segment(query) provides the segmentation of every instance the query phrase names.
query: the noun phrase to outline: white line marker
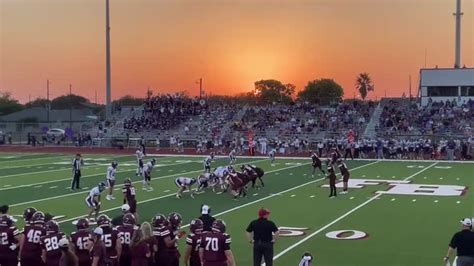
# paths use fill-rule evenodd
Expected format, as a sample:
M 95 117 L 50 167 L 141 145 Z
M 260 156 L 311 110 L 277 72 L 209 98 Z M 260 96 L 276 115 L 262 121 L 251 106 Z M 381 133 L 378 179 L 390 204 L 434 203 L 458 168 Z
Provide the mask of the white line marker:
M 440 201 L 438 200 L 434 200 L 434 203 L 438 203 Z
M 458 204 L 459 204 L 462 202 L 460 201 L 455 202 Z
M 455 179 L 459 181 L 460 179 L 461 178 L 457 178 Z
M 82 189 L 87 190 L 85 189 L 89 189 L 89 187 L 83 187 Z
M 12 185 L 4 185 L 4 187 L 10 187 Z
M 310 198 L 314 198 L 315 196 L 316 195 L 311 195 Z
M 380 178 L 380 175 L 375 176 L 378 178 Z
M 41 185 L 36 185 L 38 186 L 34 186 L 34 188 L 39 188 L 43 186 Z
M 393 174 L 392 178 L 396 178 L 395 174 L 394 176 Z
M 289 175 L 293 175 L 293 173 L 289 173 Z
M 362 177 L 366 177 L 366 175 L 362 175 Z
M 414 199 L 413 198 L 412 202 L 416 202 L 418 200 Z
M 119 188 L 116 188 L 113 190 L 117 191 L 121 189 L 120 186 Z
M 426 175 L 423 179 L 427 179 Z
M 293 194 L 289 197 L 295 197 L 297 195 Z
M 305 174 L 302 175 L 307 176 L 306 172 Z
M 356 197 L 350 197 L 350 200 L 354 199 Z
M 170 192 L 170 190 L 164 190 L 165 193 Z
M 59 187 L 57 186 L 53 186 L 49 187 L 49 189 L 53 189 Z
M 392 197 L 391 201 L 395 201 L 397 199 L 393 198 Z
M 438 178 L 441 180 L 443 180 L 443 177 Z
M 259 193 L 254 193 L 253 196 L 257 196 L 258 194 Z

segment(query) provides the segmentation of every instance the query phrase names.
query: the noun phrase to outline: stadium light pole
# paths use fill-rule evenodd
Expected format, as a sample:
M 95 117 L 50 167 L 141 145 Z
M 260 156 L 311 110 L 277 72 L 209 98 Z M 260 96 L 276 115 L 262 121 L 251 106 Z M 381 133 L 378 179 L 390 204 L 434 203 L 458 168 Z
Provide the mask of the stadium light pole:
M 47 107 L 46 105 L 47 109 L 47 120 L 48 126 L 49 128 L 50 116 L 50 109 L 49 96 L 50 92 L 49 94 L 49 88 L 50 82 L 48 78 L 47 81 Z
M 463 14 L 461 11 L 461 0 L 456 0 L 456 13 L 452 13 L 456 18 L 455 39 L 455 61 L 454 68 L 460 68 L 461 62 L 461 18 Z
M 110 19 L 109 4 L 109 0 L 106 0 L 106 119 L 110 119 L 112 114 L 111 97 L 111 72 L 110 51 Z
M 70 123 L 70 127 L 72 130 L 72 110 L 73 106 L 72 99 L 72 86 L 73 85 L 69 84 L 69 93 L 70 109 L 69 117 Z

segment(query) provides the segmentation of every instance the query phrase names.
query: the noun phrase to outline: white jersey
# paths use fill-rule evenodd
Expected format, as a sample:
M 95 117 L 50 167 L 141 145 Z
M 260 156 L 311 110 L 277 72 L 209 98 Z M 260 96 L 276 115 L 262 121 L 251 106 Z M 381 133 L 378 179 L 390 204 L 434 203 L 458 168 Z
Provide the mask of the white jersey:
M 100 196 L 101 193 L 98 186 L 97 186 L 93 188 L 92 188 L 89 193 L 88 197 L 91 198 L 98 196 Z
M 205 158 L 203 164 L 204 162 L 204 166 L 210 166 L 212 161 L 212 157 L 210 156 L 209 156 Z
M 144 155 L 144 154 L 141 150 L 137 150 L 136 153 L 137 162 L 141 161 L 142 159 L 143 161 Z
M 148 162 L 148 163 L 144 165 L 143 170 L 144 173 L 150 174 L 153 169 L 154 166 L 153 165 L 151 162 Z
M 115 180 L 116 168 L 115 168 L 111 166 L 109 166 L 107 170 L 107 176 L 106 178 L 110 180 Z
M 191 178 L 185 177 L 179 177 L 176 179 L 176 183 L 182 186 L 189 186 L 193 184 L 194 184 L 195 180 Z
M 215 169 L 214 174 L 215 175 L 220 178 L 222 178 L 229 172 L 227 167 L 223 166 L 220 166 Z
M 269 155 L 272 159 L 275 155 L 276 151 L 277 150 L 273 149 L 269 152 Z

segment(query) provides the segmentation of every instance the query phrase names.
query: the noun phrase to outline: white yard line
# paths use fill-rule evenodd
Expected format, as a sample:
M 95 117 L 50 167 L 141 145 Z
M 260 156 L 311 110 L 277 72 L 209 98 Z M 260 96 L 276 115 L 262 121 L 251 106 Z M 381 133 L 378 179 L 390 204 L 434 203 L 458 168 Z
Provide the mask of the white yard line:
M 24 205 L 50 200 L 67 197 L 82 194 L 84 194 L 88 191 L 82 190 L 79 192 L 65 194 L 52 197 L 39 199 L 26 202 L 19 203 L 8 205 L 11 207 L 19 206 Z M 172 177 L 178 176 L 183 174 L 198 173 L 204 171 L 201 169 L 197 170 L 191 171 L 185 173 L 175 174 L 164 176 L 153 178 L 153 180 L 157 180 Z M 171 166 L 180 164 L 184 164 L 197 163 L 195 162 L 186 162 L 184 163 L 180 163 L 169 165 L 164 165 L 160 167 L 162 167 Z M 263 160 L 255 160 L 257 161 L 252 161 L 246 163 L 253 163 L 258 162 Z M 132 182 L 133 184 L 142 182 L 142 180 L 138 180 L 140 181 L 136 181 Z M 3 188 L 5 189 L 0 189 L 1 190 L 12 189 L 10 188 Z M 100 175 L 104 175 L 104 180 L 105 178 L 105 174 L 97 174 Z M 71 180 L 71 178 L 70 178 L 66 180 Z M 134 170 L 129 170 L 132 171 Z
M 67 181 L 71 181 L 72 177 L 71 173 L 71 177 L 62 179 L 53 180 L 35 183 L 32 183 L 24 185 L 20 185 L 12 187 L 4 188 L 0 188 L 0 191 L 4 190 L 8 190 L 20 188 L 25 187 L 29 187 L 37 185 L 48 184 L 58 182 Z M 106 168 L 104 165 L 104 173 L 100 173 L 96 174 L 82 176 L 81 179 L 89 177 L 94 177 L 103 175 L 105 179 L 106 172 Z M 188 162 L 186 163 L 181 163 L 162 165 L 156 166 L 155 169 L 157 168 L 170 166 L 186 164 L 191 163 L 196 163 L 194 162 Z M 136 171 L 136 169 L 130 169 L 128 170 L 124 170 L 116 171 L 116 173 L 124 173 L 129 172 Z M 124 163 L 128 163 L 126 162 L 121 162 Z
M 325 230 L 336 223 L 353 213 L 359 209 L 365 206 L 371 202 L 379 198 L 382 194 L 378 193 L 375 194 L 377 195 L 375 195 L 366 201 L 352 209 L 346 213 L 314 232 L 297 242 L 279 253 L 275 256 L 273 260 L 276 260 L 292 250 L 313 237 L 318 234 Z M 404 179 L 404 181 L 406 181 L 436 165 L 439 162 L 435 162 L 429 166 L 419 171 Z

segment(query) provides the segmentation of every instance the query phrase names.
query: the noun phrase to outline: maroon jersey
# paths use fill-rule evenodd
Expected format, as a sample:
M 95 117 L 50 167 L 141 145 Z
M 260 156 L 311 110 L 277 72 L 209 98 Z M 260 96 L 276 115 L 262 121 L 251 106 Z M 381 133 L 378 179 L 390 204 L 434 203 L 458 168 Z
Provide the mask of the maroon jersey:
M 341 162 L 338 165 L 340 171 L 342 176 L 347 176 L 345 175 L 349 176 L 349 172 L 347 167 L 345 163 Z
M 209 262 L 226 262 L 227 260 L 225 253 L 226 250 L 230 250 L 231 237 L 228 234 L 215 232 L 204 232 L 201 236 L 200 248 L 203 248 L 204 250 L 203 254 L 204 266 Z
M 316 153 L 312 153 L 311 157 L 312 161 L 313 168 L 314 167 L 321 167 L 322 165 L 322 163 L 320 159 L 317 155 Z
M 329 174 L 329 177 L 328 175 L 330 185 L 334 185 L 336 181 L 336 176 L 334 168 L 332 164 L 330 165 L 329 165 L 327 169 Z
M 90 258 L 89 251 L 87 248 L 87 243 L 91 237 L 90 233 L 88 231 L 84 230 L 80 230 L 71 234 L 71 241 L 74 246 L 74 251 L 76 255 L 78 258 L 79 264 L 80 266 L 85 265 L 90 265 L 91 263 Z
M 229 178 L 229 182 L 231 185 L 231 189 L 235 191 L 237 191 L 244 187 L 249 181 L 250 183 L 250 179 L 247 179 L 247 177 L 245 175 L 238 173 L 234 174 L 229 174 L 228 177 Z
M 132 185 L 128 185 L 130 186 L 123 186 L 122 191 L 127 202 L 131 201 L 135 201 L 136 199 L 136 194 L 135 187 Z
M 9 265 L 5 262 L 8 260 L 17 259 L 18 248 L 17 247 L 14 251 L 10 248 L 13 244 L 17 244 L 15 238 L 17 236 L 21 234 L 21 232 L 14 226 L 8 227 L 10 226 L 0 226 L 0 265 L 4 265 L 2 264 Z
M 107 258 L 111 260 L 116 260 L 117 258 L 116 244 L 117 242 L 119 232 L 115 229 L 108 227 L 102 227 L 103 231 L 102 240 L 106 248 L 106 250 Z
M 57 232 L 59 233 L 52 233 L 42 237 L 41 240 L 41 244 L 43 249 L 46 250 L 46 265 L 51 266 L 57 266 L 61 257 L 61 251 L 59 247 L 59 240 L 65 237 L 65 234 L 61 232 Z
M 171 247 L 166 246 L 165 240 L 168 236 L 172 240 L 176 238 L 176 234 L 173 229 L 168 226 L 164 226 L 160 228 L 155 228 L 154 233 L 155 240 L 158 247 L 158 252 L 155 253 L 155 261 L 157 265 L 179 265 L 179 259 L 180 255 L 177 247 L 177 243 Z
M 121 256 L 120 260 L 122 261 L 123 259 L 127 260 L 131 259 L 130 252 L 130 247 L 132 236 L 136 229 L 135 226 L 129 225 L 121 225 L 116 228 L 116 229 L 118 233 L 118 237 L 120 238 L 122 245 L 122 249 Z
M 131 248 L 131 259 L 132 257 L 131 265 L 134 266 L 148 266 L 149 264 L 149 260 L 146 255 L 150 252 L 150 248 L 148 243 L 146 242 L 148 241 L 141 241 L 143 242 L 139 242 L 136 246 L 132 247 Z
M 23 234 L 24 234 L 24 241 L 22 249 L 21 259 L 35 259 L 41 258 L 42 253 L 41 238 L 46 235 L 46 230 L 41 226 L 28 225 L 30 226 L 25 226 Z
M 103 242 L 99 240 L 93 244 L 92 250 L 90 251 L 90 255 L 91 263 L 95 257 L 99 257 L 98 266 L 104 266 L 106 265 L 105 260 L 106 262 L 106 248 L 104 242 Z
M 192 250 L 189 263 L 190 266 L 201 266 L 201 264 L 199 254 L 199 249 L 201 241 L 201 234 L 196 234 L 192 233 L 187 236 L 186 240 L 186 244 L 190 246 Z

